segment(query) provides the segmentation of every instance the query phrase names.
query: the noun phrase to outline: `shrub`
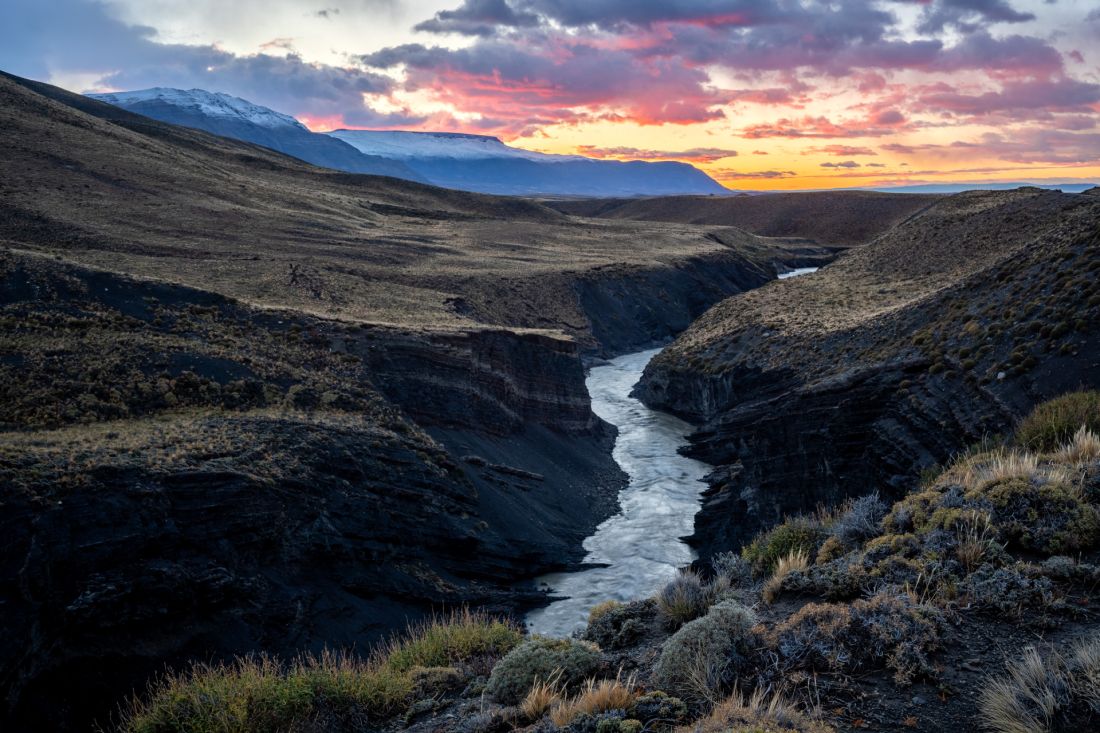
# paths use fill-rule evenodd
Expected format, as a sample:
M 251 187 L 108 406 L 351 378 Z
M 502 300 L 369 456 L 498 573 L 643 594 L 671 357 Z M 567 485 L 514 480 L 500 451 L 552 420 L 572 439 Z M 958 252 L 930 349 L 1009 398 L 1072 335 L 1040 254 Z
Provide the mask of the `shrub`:
M 656 602 L 651 599 L 624 604 L 618 604 L 607 607 L 600 613 L 590 613 L 590 621 L 584 632 L 583 638 L 596 644 L 602 649 L 613 650 L 628 647 L 644 635 L 651 621 L 656 615 Z
M 773 630 L 773 644 L 790 665 L 848 671 L 888 668 L 894 671 L 895 681 L 907 685 L 917 676 L 931 676 L 933 672 L 928 656 L 939 647 L 942 618 L 934 608 L 916 603 L 906 595 L 882 592 L 866 600 L 857 600 L 849 605 L 831 604 L 808 604 Z
M 151 685 L 145 698 L 133 700 L 120 728 L 128 733 L 204 733 L 260 733 L 300 729 L 322 718 L 332 728 L 361 726 L 365 721 L 383 720 L 403 710 L 416 690 L 432 686 L 434 693 L 457 686 L 460 673 L 451 667 L 477 665 L 509 651 L 522 637 L 511 623 L 466 610 L 409 628 L 406 638 L 393 640 L 365 660 L 327 651 L 319 657 L 306 656 L 287 666 L 263 656 L 243 658 L 226 665 L 195 665 L 186 673 L 168 675 Z
M 747 546 L 742 551 L 742 555 L 750 564 L 755 574 L 762 576 L 772 573 L 780 559 L 789 556 L 792 552 L 801 551 L 809 557 L 816 556 L 819 547 L 827 535 L 825 529 L 818 520 L 807 517 L 794 517 L 775 527 L 760 534 Z
M 677 733 L 834 733 L 834 729 L 799 710 L 778 695 L 768 697 L 763 690 L 757 689 L 747 700 L 739 691 L 716 706 L 707 717 L 696 722 L 691 726 L 677 729 Z
M 1030 450 L 1045 452 L 1053 451 L 1071 440 L 1076 432 L 1083 426 L 1093 432 L 1100 432 L 1100 391 L 1080 391 L 1067 394 L 1036 406 L 1030 414 L 1021 421 L 1016 430 L 1016 441 Z
M 510 621 L 491 618 L 485 614 L 463 610 L 446 617 L 437 617 L 421 624 L 412 626 L 404 637 L 392 639 L 384 648 L 385 664 L 396 672 L 406 672 L 416 667 L 445 667 L 470 664 L 491 666 L 492 662 L 509 652 L 523 639 L 522 632 Z
M 1100 539 L 1100 522 L 1095 508 L 1084 499 L 1080 490 L 1064 483 L 1035 481 L 1030 477 L 1004 480 L 986 484 L 980 490 L 967 493 L 968 500 L 979 500 L 990 507 L 993 524 L 997 527 L 1001 540 L 1018 547 L 1046 554 L 1063 554 L 1093 548 Z
M 655 721 L 668 722 L 678 722 L 686 718 L 688 714 L 687 706 L 679 698 L 673 697 L 662 691 L 654 691 L 642 695 L 636 698 L 629 711 L 631 718 L 636 719 L 644 723 L 650 723 Z
M 657 611 L 670 629 L 677 629 L 685 623 L 704 615 L 714 600 L 714 596 L 711 590 L 698 574 L 686 570 L 664 586 L 656 596 Z
M 748 561 L 737 553 L 728 551 L 717 554 L 711 561 L 712 568 L 716 576 L 725 578 L 729 583 L 731 587 L 737 588 L 752 584 L 752 569 Z
M 712 607 L 706 616 L 687 623 L 664 643 L 660 656 L 654 668 L 654 679 L 658 687 L 679 697 L 691 704 L 701 704 L 714 700 L 717 693 L 731 682 L 747 651 L 746 639 L 757 619 L 749 609 L 733 601 L 724 601 Z
M 1030 577 L 1017 566 L 996 568 L 988 564 L 980 567 L 960 583 L 958 590 L 975 610 L 988 612 L 1011 618 L 1025 619 L 1042 624 L 1046 612 L 1055 608 L 1058 604 L 1051 581 L 1045 577 Z
M 1000 733 L 1065 733 L 1100 729 L 1100 637 L 1094 636 L 1077 643 L 1067 656 L 1052 652 L 1045 657 L 1033 648 L 1028 648 L 1020 659 L 1008 664 L 1008 676 L 992 681 L 980 697 L 980 708 L 986 727 Z
M 404 709 L 413 690 L 411 678 L 368 662 L 326 653 L 319 658 L 307 657 L 288 667 L 263 656 L 243 658 L 226 665 L 195 665 L 186 673 L 168 675 L 152 684 L 146 700 L 135 700 L 125 714 L 121 729 L 127 733 L 272 733 L 303 727 L 322 715 L 334 715 L 345 723 L 381 720 Z
M 590 609 L 588 619 L 589 624 L 595 623 L 607 614 L 622 608 L 623 604 L 615 600 L 609 600 L 598 604 Z
M 889 508 L 876 492 L 865 496 L 849 501 L 843 511 L 837 518 L 830 528 L 831 534 L 847 547 L 857 547 L 865 541 L 880 534 L 882 522 Z
M 575 687 L 594 674 L 599 664 L 599 655 L 595 647 L 589 643 L 570 639 L 552 639 L 536 637 L 522 642 L 497 663 L 490 675 L 486 688 L 487 695 L 498 702 L 508 705 L 518 704 L 537 681 L 548 681 L 556 678 L 564 692 Z

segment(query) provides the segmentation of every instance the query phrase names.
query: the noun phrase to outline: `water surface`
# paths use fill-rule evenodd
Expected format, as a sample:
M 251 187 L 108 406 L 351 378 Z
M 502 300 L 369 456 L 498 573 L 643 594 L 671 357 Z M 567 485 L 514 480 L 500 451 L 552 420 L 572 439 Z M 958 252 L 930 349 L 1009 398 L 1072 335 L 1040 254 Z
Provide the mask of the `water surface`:
M 810 274 L 817 271 L 819 267 L 806 267 L 804 268 L 799 268 L 783 273 L 778 274 L 778 279 L 786 279 Z
M 700 482 L 709 469 L 707 464 L 679 455 L 676 450 L 685 443 L 692 426 L 674 417 L 651 409 L 629 395 L 647 364 L 659 349 L 618 357 L 606 365 L 592 368 L 586 381 L 594 412 L 620 430 L 612 454 L 630 480 L 619 496 L 621 512 L 602 523 L 584 543 L 586 562 L 607 565 L 574 572 L 549 574 L 538 581 L 560 599 L 527 615 L 527 622 L 531 632 L 562 637 L 585 625 L 590 607 L 610 599 L 628 601 L 650 596 L 677 573 L 678 569 L 695 559 L 694 553 L 680 538 L 693 532 L 693 523 L 705 485 Z

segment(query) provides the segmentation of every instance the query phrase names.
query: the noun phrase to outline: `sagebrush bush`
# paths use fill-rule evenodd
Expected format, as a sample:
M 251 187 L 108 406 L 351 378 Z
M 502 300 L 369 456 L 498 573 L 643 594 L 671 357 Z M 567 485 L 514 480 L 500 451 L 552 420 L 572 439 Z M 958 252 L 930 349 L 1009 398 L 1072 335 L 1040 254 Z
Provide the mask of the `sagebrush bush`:
M 1048 452 L 1056 450 L 1071 440 L 1076 432 L 1083 426 L 1095 433 L 1100 433 L 1100 391 L 1079 391 L 1069 393 L 1036 406 L 1031 413 L 1020 422 L 1016 430 L 1016 442 L 1032 451 Z
M 942 615 L 933 607 L 915 602 L 905 594 L 881 592 L 866 600 L 858 600 L 850 604 L 808 604 L 772 630 L 772 643 L 789 665 L 848 671 L 887 668 L 893 671 L 896 683 L 907 684 L 917 677 L 934 675 L 929 656 L 940 647 L 940 631 L 943 625 Z
M 799 516 L 787 520 L 781 524 L 756 536 L 742 551 L 742 555 L 751 565 L 754 573 L 759 576 L 765 576 L 772 573 L 780 559 L 788 556 L 793 552 L 802 551 L 809 557 L 815 557 L 828 533 L 820 521 L 811 517 Z
M 889 508 L 876 492 L 865 496 L 848 501 L 829 529 L 832 536 L 838 539 L 845 547 L 852 548 L 857 547 L 865 541 L 880 534 L 883 520 Z
M 596 644 L 602 649 L 613 650 L 625 648 L 637 642 L 644 634 L 657 613 L 655 600 L 647 599 L 626 604 L 618 604 L 603 607 L 599 613 L 593 612 L 583 634 L 583 638 Z
M 677 629 L 685 623 L 704 615 L 715 599 L 714 589 L 705 582 L 699 575 L 692 571 L 685 571 L 680 573 L 657 593 L 655 599 L 658 612 L 665 623 L 671 629 Z
M 1033 648 L 1028 648 L 1020 659 L 1008 664 L 1008 675 L 990 682 L 980 697 L 980 708 L 985 726 L 999 733 L 1073 733 L 1100 729 L 1100 635 L 1077 642 L 1066 655 L 1053 652 L 1044 656 Z
M 710 563 L 715 576 L 726 578 L 732 588 L 739 588 L 752 584 L 752 569 L 750 563 L 736 552 L 729 551 L 716 554 Z
M 554 639 L 535 637 L 522 642 L 506 655 L 493 667 L 485 691 L 489 697 L 503 704 L 514 705 L 520 703 L 536 682 L 555 680 L 565 694 L 575 688 L 594 675 L 598 667 L 600 659 L 597 649 L 591 643 L 570 639 Z
M 1095 507 L 1085 500 L 1081 491 L 1074 486 L 1050 481 L 1040 482 L 1031 477 L 1009 479 L 985 484 L 980 489 L 967 493 L 967 499 L 988 508 L 992 515 L 991 523 L 997 529 L 1000 540 L 1013 546 L 1049 555 L 1070 553 L 1090 549 L 1100 542 L 1100 518 Z
M 728 600 L 717 604 L 704 616 L 687 623 L 663 644 L 660 656 L 654 668 L 654 681 L 659 688 L 679 697 L 690 704 L 697 705 L 715 701 L 721 690 L 730 684 L 744 661 L 749 634 L 756 621 L 753 611 L 734 601 Z

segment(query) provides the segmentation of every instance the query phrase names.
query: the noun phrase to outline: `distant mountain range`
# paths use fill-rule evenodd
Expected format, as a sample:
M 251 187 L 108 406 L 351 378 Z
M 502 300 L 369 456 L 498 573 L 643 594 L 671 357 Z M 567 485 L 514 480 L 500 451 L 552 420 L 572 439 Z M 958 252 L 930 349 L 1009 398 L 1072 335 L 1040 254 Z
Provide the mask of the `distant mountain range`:
M 319 166 L 355 173 L 389 176 L 424 182 L 428 182 L 399 161 L 365 155 L 339 140 L 312 132 L 294 118 L 230 95 L 197 89 L 185 90 L 160 87 L 138 91 L 86 95 L 92 98 L 165 122 L 203 130 L 215 134 L 264 146 Z
M 726 189 L 701 171 L 686 163 L 597 160 L 580 156 L 546 154 L 510 147 L 494 137 L 453 133 L 352 130 L 339 130 L 328 134 L 348 143 L 361 152 L 399 160 L 437 185 L 485 193 L 538 195 L 623 196 L 728 193 Z
M 694 166 L 678 162 L 607 161 L 575 156 L 545 154 L 509 147 L 495 137 L 450 133 L 341 130 L 328 134 L 313 133 L 294 118 L 240 98 L 198 89 L 157 88 L 88 96 L 161 121 L 181 125 L 264 146 L 320 166 L 358 173 L 392 176 L 457 189 L 493 194 L 571 196 L 638 196 L 727 193 L 726 189 Z

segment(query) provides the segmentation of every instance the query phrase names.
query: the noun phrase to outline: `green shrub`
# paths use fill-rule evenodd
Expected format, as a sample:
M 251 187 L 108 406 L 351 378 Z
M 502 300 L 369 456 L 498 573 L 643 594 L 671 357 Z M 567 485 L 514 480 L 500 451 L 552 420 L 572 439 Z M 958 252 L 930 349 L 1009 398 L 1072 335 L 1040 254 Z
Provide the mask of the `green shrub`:
M 648 724 L 652 721 L 659 721 L 666 724 L 679 722 L 686 718 L 688 714 L 687 706 L 679 698 L 673 697 L 662 691 L 656 691 L 647 693 L 636 698 L 633 705 L 628 712 L 632 718 Z
M 599 664 L 600 658 L 596 647 L 590 643 L 569 639 L 554 639 L 535 637 L 524 641 L 500 660 L 492 670 L 486 689 L 487 695 L 501 704 L 516 705 L 523 699 L 535 682 L 556 679 L 562 690 L 567 692 L 594 674 Z
M 704 617 L 688 622 L 665 642 L 654 670 L 654 681 L 658 687 L 692 704 L 699 705 L 715 698 L 715 694 L 732 682 L 748 651 L 747 639 L 756 619 L 752 611 L 735 601 L 728 600 L 717 604 Z
M 283 664 L 263 656 L 245 657 L 223 665 L 195 665 L 186 673 L 170 674 L 152 684 L 145 697 L 133 700 L 120 728 L 125 733 L 272 733 L 303 729 L 322 721 L 327 728 L 360 727 L 364 722 L 384 720 L 404 710 L 415 691 L 435 693 L 459 687 L 463 674 L 454 667 L 485 666 L 514 647 L 523 636 L 513 624 L 468 611 L 463 611 L 410 628 L 406 637 L 394 640 L 365 660 L 328 651 L 319 657 L 307 656 L 291 664 Z
M 1094 432 L 1100 432 L 1100 391 L 1080 391 L 1067 394 L 1036 406 L 1030 414 L 1021 421 L 1016 430 L 1016 442 L 1030 450 L 1044 452 L 1054 451 L 1072 439 L 1074 435 L 1082 425 Z
M 1079 490 L 1062 483 L 1048 482 L 1037 485 L 1033 480 L 1018 478 L 993 483 L 981 488 L 980 495 L 993 506 L 993 521 L 1002 539 L 1014 545 L 1046 554 L 1064 554 L 1090 549 L 1100 541 L 1100 521 L 1095 508 L 1084 500 Z M 977 491 L 967 496 L 972 499 Z
M 511 622 L 468 611 L 460 611 L 448 617 L 438 618 L 410 628 L 406 636 L 392 640 L 384 650 L 386 667 L 398 672 L 406 672 L 417 667 L 449 667 L 498 659 L 518 645 L 523 638 L 522 632 Z
M 121 729 L 127 733 L 274 733 L 303 727 L 321 716 L 358 721 L 381 720 L 404 709 L 413 690 L 411 678 L 372 663 L 327 653 L 319 658 L 308 657 L 288 667 L 265 657 L 247 657 L 225 665 L 195 665 L 188 673 L 166 676 L 152 685 L 147 699 L 135 701 L 126 715 Z
M 742 555 L 752 566 L 753 570 L 758 576 L 771 575 L 780 559 L 800 551 L 808 557 L 815 557 L 828 534 L 821 522 L 813 518 L 800 516 L 789 519 L 779 525 L 756 536 L 751 543 L 742 550 Z

